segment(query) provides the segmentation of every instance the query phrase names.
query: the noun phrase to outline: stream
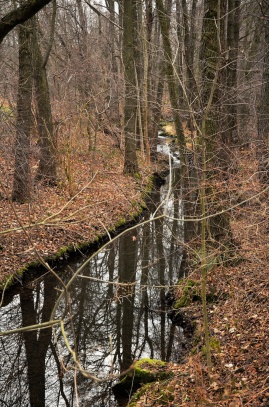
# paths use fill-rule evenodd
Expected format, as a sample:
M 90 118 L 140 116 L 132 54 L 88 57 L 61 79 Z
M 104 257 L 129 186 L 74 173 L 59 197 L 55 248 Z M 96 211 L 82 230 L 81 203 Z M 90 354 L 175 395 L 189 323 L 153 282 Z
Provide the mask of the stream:
M 127 232 L 108 245 L 91 260 L 71 285 L 69 302 L 61 301 L 54 318 L 61 318 L 66 311 L 65 332 L 72 348 L 76 349 L 80 363 L 84 369 L 99 378 L 107 378 L 110 373 L 116 374 L 128 368 L 135 359 L 146 357 L 168 361 L 180 361 L 184 338 L 182 328 L 171 323 L 167 313 L 166 301 L 170 286 L 176 284 L 180 277 L 182 255 L 183 223 L 177 219 L 182 219 L 180 191 L 180 171 L 177 153 L 173 153 L 175 157 L 170 176 L 160 190 L 152 192 L 148 206 L 148 211 L 142 220 L 143 224 Z M 54 329 L 35 330 L 1 337 L 0 392 L 0 406 L 17 407 L 73 406 L 112 407 L 127 404 L 116 400 L 113 391 L 113 385 L 117 382 L 110 379 L 99 383 L 84 377 L 73 369 L 73 361 L 66 346 L 59 326 L 55 325 Z M 0 310 L 0 332 L 48 321 L 62 286 L 53 274 L 46 273 L 5 294 L 4 301 Z M 54 268 L 65 284 L 86 259 L 81 257 L 69 260 L 64 267 Z M 172 218 L 160 218 L 150 222 L 144 222 L 153 215 L 158 207 L 157 216 L 164 212 Z M 170 152 L 165 140 L 159 147 L 159 151 Z M 170 183 L 173 187 L 168 197 Z

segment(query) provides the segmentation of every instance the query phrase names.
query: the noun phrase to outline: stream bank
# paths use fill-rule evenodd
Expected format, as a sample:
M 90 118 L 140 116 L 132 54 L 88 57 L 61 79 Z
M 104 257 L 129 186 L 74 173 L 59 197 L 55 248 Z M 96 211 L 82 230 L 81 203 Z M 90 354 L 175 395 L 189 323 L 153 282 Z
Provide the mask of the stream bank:
M 140 162 L 140 178 L 134 178 L 122 175 L 123 167 L 123 157 L 120 151 L 113 146 L 113 141 L 98 134 L 98 149 L 95 153 L 95 162 L 99 162 L 96 168 L 91 161 L 91 156 L 84 148 L 85 140 L 81 139 L 82 144 L 73 160 L 72 166 L 74 187 L 71 195 L 68 183 L 64 174 L 59 174 L 61 181 L 54 187 L 36 183 L 33 187 L 33 198 L 31 203 L 21 204 L 9 202 L 9 197 L 11 193 L 12 179 L 9 163 L 2 163 L 5 167 L 2 172 L 7 174 L 6 189 L 0 192 L 0 209 L 1 213 L 0 224 L 0 288 L 7 288 L 13 282 L 21 283 L 23 273 L 28 269 L 29 265 L 38 266 L 39 262 L 38 255 L 46 260 L 50 259 L 54 260 L 64 258 L 70 252 L 83 252 L 85 247 L 107 235 L 107 231 L 111 231 L 133 220 L 144 209 L 146 196 L 150 191 L 152 174 L 161 172 L 164 167 L 163 159 L 147 168 Z
M 115 378 L 102 380 L 111 372 L 115 375 L 128 369 L 135 359 L 146 358 L 179 361 L 184 335 L 183 330 L 171 322 L 166 313 L 166 294 L 170 286 L 177 284 L 181 268 L 183 234 L 182 209 L 180 202 L 180 174 L 179 167 L 175 167 L 170 177 L 173 188 L 170 194 L 170 182 L 166 182 L 163 186 L 150 194 L 148 201 L 148 209 L 139 225 L 124 232 L 114 240 L 107 242 L 102 249 L 87 259 L 68 259 L 66 270 L 55 270 L 69 291 L 68 305 L 63 297 L 61 301 L 57 299 L 61 285 L 54 275 L 50 273 L 18 288 L 11 298 L 7 295 L 1 309 L 2 330 L 9 331 L 19 326 L 27 326 L 48 321 L 50 317 L 57 320 L 64 318 L 65 336 L 56 324 L 53 330 L 46 329 L 42 335 L 37 332 L 24 332 L 22 336 L 10 336 L 2 340 L 3 358 L 7 361 L 1 371 L 4 393 L 0 393 L 0 398 L 9 404 L 17 382 L 24 383 L 26 371 L 28 376 L 29 390 L 26 394 L 18 392 L 15 402 L 19 405 L 27 404 L 27 399 L 38 396 L 42 406 L 48 403 L 61 406 L 66 398 L 72 406 L 72 395 L 75 390 L 79 395 L 80 405 L 116 406 L 112 391 Z M 72 379 L 74 360 L 67 351 L 64 337 L 76 344 L 80 365 L 85 369 L 84 374 Z M 16 363 L 26 368 L 22 370 L 22 375 L 17 375 L 13 369 Z M 158 208 L 160 214 L 164 213 L 169 216 L 157 216 L 155 220 L 150 220 Z M 5 381 L 11 370 L 14 377 L 13 384 Z M 91 379 L 93 375 L 101 381 L 100 385 L 93 380 L 84 380 L 83 375 Z M 62 378 L 59 369 L 63 364 L 64 372 Z M 54 396 L 60 392 L 61 396 L 57 401 Z M 35 368 L 37 359 L 40 364 L 40 369 Z M 55 377 L 60 378 L 59 384 Z M 22 340 L 25 346 L 20 346 Z M 16 361 L 12 361 L 16 354 Z
M 250 199 L 246 204 L 234 208 L 231 221 L 233 235 L 240 245 L 240 254 L 244 260 L 237 265 L 220 265 L 209 271 L 208 276 L 209 289 L 213 285 L 219 302 L 208 304 L 210 332 L 213 339 L 211 343 L 213 355 L 213 370 L 211 374 L 206 367 L 202 344 L 203 333 L 201 305 L 197 303 L 186 307 L 194 316 L 197 326 L 192 354 L 187 355 L 181 364 L 168 362 L 167 369 L 174 372 L 174 378 L 164 384 L 173 396 L 172 404 L 182 407 L 193 407 L 199 405 L 212 405 L 218 407 L 236 407 L 240 406 L 267 407 L 269 402 L 268 387 L 268 344 L 269 340 L 268 307 L 268 279 L 269 275 L 268 262 L 268 198 L 260 194 L 258 199 Z M 240 153 L 240 169 L 229 191 L 232 200 L 237 190 L 245 199 L 258 196 L 261 192 L 262 187 L 254 176 L 257 169 L 255 159 L 247 149 Z M 14 305 L 6 310 L 6 317 L 1 319 L 2 324 L 8 322 L 11 329 L 19 323 L 20 299 L 31 304 L 31 297 L 38 301 L 43 290 L 51 301 L 56 281 L 51 281 L 45 288 L 39 279 L 25 288 L 20 288 L 21 293 L 14 298 Z M 151 385 L 136 404 L 144 407 L 145 402 L 150 405 L 162 406 L 164 401 L 160 398 L 163 384 L 157 383 Z M 21 359 L 21 354 L 15 351 L 14 337 L 10 337 L 6 349 L 14 359 L 14 372 L 22 371 L 23 381 L 27 379 L 25 360 Z M 13 374 L 7 362 L 12 360 L 3 356 L 1 376 Z M 15 373 L 9 383 L 15 386 L 11 391 L 12 400 L 20 387 L 15 384 Z M 78 383 L 81 389 L 89 390 L 85 379 L 79 378 Z M 70 373 L 65 372 L 63 382 L 71 382 Z M 3 383 L 2 390 L 7 395 L 9 389 Z M 15 338 L 22 350 L 22 339 Z M 68 355 L 63 355 L 64 364 L 68 363 Z M 145 309 L 152 312 L 158 308 L 154 306 Z M 81 289 L 85 288 L 84 280 L 81 279 Z M 35 358 L 30 359 L 36 368 Z M 118 304 L 116 296 L 112 303 Z M 89 405 L 86 400 L 82 407 Z M 90 309 L 89 303 L 84 309 Z M 77 320 L 82 324 L 86 320 Z M 60 377 L 64 373 L 59 370 Z M 93 298 L 100 299 L 100 295 Z M 34 341 L 40 339 L 33 337 Z M 34 314 L 30 313 L 31 319 Z
M 139 222 L 139 219 L 143 216 L 143 212 L 146 211 L 146 203 L 148 195 L 152 192 L 154 188 L 159 188 L 164 181 L 165 171 L 161 173 L 155 173 L 149 177 L 147 186 L 141 193 L 141 201 L 136 203 L 136 212 L 126 213 L 122 215 L 117 223 L 109 229 L 104 225 L 106 232 L 103 234 L 97 234 L 91 241 L 81 241 L 80 239 L 76 242 L 68 246 L 65 245 L 59 248 L 56 252 L 49 256 L 44 257 L 38 253 L 37 259 L 27 263 L 15 272 L 3 278 L 0 275 L 0 292 L 4 291 L 17 284 L 23 284 L 32 279 L 34 275 L 37 277 L 47 271 L 46 266 L 42 262 L 46 262 L 51 268 L 64 268 L 70 259 L 86 257 L 95 252 L 110 239 Z
M 146 405 L 160 407 L 164 405 L 182 407 L 212 406 L 217 407 L 268 407 L 269 403 L 268 376 L 269 372 L 268 361 L 269 324 L 268 317 L 269 285 L 269 261 L 268 192 L 259 181 L 255 151 L 253 147 L 241 149 L 238 154 L 238 171 L 231 180 L 226 192 L 233 206 L 243 201 L 243 205 L 234 206 L 231 215 L 231 229 L 238 248 L 239 262 L 226 263 L 217 265 L 208 271 L 207 280 L 207 292 L 213 291 L 218 301 L 208 302 L 208 309 L 210 336 L 210 345 L 212 353 L 212 370 L 208 369 L 203 347 L 203 321 L 202 308 L 199 302 L 187 303 L 184 309 L 193 314 L 197 325 L 192 349 L 181 364 L 168 363 L 167 370 L 174 373 L 174 377 L 162 383 L 156 383 L 144 388 L 131 406 L 136 407 Z M 162 397 L 167 388 L 172 398 L 165 403 Z M 199 280 L 199 269 L 190 277 L 195 280 Z

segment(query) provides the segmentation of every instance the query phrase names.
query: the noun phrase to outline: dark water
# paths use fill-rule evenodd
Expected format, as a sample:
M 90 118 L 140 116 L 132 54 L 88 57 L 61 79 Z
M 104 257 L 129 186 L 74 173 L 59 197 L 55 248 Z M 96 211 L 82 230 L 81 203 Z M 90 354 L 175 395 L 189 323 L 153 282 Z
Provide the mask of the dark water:
M 164 210 L 172 219 L 161 218 L 129 231 L 109 245 L 91 260 L 71 285 L 69 301 L 61 301 L 57 309 L 55 318 L 62 318 L 65 313 L 65 331 L 71 347 L 76 350 L 81 366 L 91 374 L 106 379 L 99 384 L 85 377 L 74 369 L 74 363 L 58 325 L 52 330 L 46 329 L 0 337 L 1 344 L 0 383 L 0 406 L 29 406 L 33 407 L 54 406 L 117 406 L 112 390 L 113 381 L 107 377 L 111 373 L 115 374 L 128 368 L 134 359 L 145 357 L 176 361 L 180 359 L 182 343 L 182 330 L 170 322 L 165 309 L 165 296 L 170 286 L 178 282 L 182 255 L 183 223 L 173 218 L 182 218 L 179 184 L 179 167 L 174 166 L 171 181 L 173 185 L 172 192 L 168 198 L 169 178 L 160 191 L 152 194 L 147 217 L 151 216 L 162 203 L 156 215 L 160 215 Z M 7 295 L 0 311 L 0 331 L 4 331 L 48 321 L 62 286 L 53 275 L 47 274 L 18 289 L 15 293 Z M 66 284 L 85 259 L 69 261 L 65 271 L 59 274 Z

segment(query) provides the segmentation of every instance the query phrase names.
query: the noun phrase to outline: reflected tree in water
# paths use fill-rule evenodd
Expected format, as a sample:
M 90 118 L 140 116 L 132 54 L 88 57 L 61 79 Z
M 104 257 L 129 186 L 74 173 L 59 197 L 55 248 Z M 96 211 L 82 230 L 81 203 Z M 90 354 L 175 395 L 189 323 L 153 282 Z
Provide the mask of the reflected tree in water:
M 36 330 L 23 332 L 23 336 L 26 354 L 27 366 L 27 373 L 29 390 L 30 404 L 31 407 L 45 407 L 45 384 L 46 380 L 45 375 L 46 355 L 51 341 L 52 329 L 49 328 L 38 331 Z M 27 287 L 23 288 L 20 293 L 20 301 L 22 316 L 22 322 L 23 326 L 30 326 L 39 323 L 49 321 L 52 310 L 55 304 L 56 296 L 55 284 L 56 280 L 52 275 L 44 280 L 43 289 L 43 293 L 41 294 L 42 287 L 39 283 L 35 290 Z M 43 302 L 43 306 L 41 306 L 40 302 Z
M 22 382 L 20 400 L 16 399 L 15 406 L 22 406 L 30 400 L 30 407 L 47 405 L 71 407 L 75 405 L 77 396 L 80 407 L 91 405 L 100 407 L 102 403 L 117 406 L 111 393 L 114 381 L 108 377 L 110 373 L 117 374 L 129 368 L 135 358 L 148 357 L 166 360 L 178 360 L 182 335 L 180 328 L 172 324 L 167 316 L 165 306 L 165 296 L 169 286 L 178 280 L 182 250 L 181 241 L 183 233 L 183 225 L 174 219 L 181 217 L 180 190 L 172 193 L 167 203 L 167 214 L 172 218 L 162 218 L 141 225 L 125 234 L 108 245 L 88 262 L 80 276 L 73 283 L 70 290 L 70 304 L 66 304 L 64 300 L 60 301 L 55 317 L 62 318 L 67 307 L 69 314 L 65 316 L 65 332 L 72 349 L 76 350 L 78 359 L 83 369 L 100 378 L 105 380 L 99 384 L 86 378 L 74 369 L 74 362 L 71 354 L 66 347 L 60 327 L 55 327 L 53 341 L 50 330 L 24 332 L 25 358 L 24 362 L 24 348 L 21 338 L 12 349 L 7 349 L 7 359 L 15 352 L 21 359 L 21 363 L 17 365 L 13 357 L 13 374 L 17 377 L 13 388 L 18 388 L 18 381 Z M 44 282 L 40 282 L 34 287 L 22 288 L 20 292 L 21 316 L 16 306 L 12 306 L 12 313 L 19 313 L 14 326 L 27 325 L 32 325 L 49 319 L 56 300 L 56 283 L 52 277 L 45 276 Z M 167 195 L 167 189 L 163 188 L 161 192 L 152 193 L 152 201 L 149 205 L 148 218 L 153 213 Z M 74 271 L 82 265 L 75 259 L 73 264 L 69 263 L 68 271 L 60 275 L 66 285 Z M 2 369 L 4 379 L 1 378 L 5 387 L 9 379 L 8 372 Z M 19 379 L 15 369 L 23 371 Z M 177 183 L 178 176 L 174 175 L 173 182 Z M 27 380 L 29 385 L 27 390 L 26 385 Z M 9 398 L 12 393 L 10 389 Z

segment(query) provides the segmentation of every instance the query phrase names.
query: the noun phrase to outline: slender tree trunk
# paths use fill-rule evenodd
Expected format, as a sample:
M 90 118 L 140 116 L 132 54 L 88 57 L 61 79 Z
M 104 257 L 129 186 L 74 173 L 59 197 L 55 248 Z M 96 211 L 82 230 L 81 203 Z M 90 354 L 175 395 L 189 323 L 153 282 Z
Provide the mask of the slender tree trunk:
M 238 51 L 239 41 L 240 19 L 240 6 L 241 0 L 228 0 L 228 11 L 227 34 L 227 48 L 228 54 L 226 74 L 226 85 L 227 89 L 225 93 L 228 104 L 226 104 L 227 109 L 224 113 L 227 118 L 225 126 L 226 128 L 222 136 L 223 143 L 230 145 L 238 140 L 237 117 L 237 71 Z
M 214 0 L 205 0 L 205 13 L 203 23 L 200 58 L 202 62 L 201 71 L 202 85 L 201 100 L 202 104 L 201 109 L 203 113 L 203 118 L 205 118 L 206 153 L 208 158 L 212 158 L 214 155 L 219 127 L 219 115 L 218 96 L 219 70 L 220 66 L 219 62 L 220 56 L 220 41 L 217 24 L 216 23 L 219 17 L 218 12 L 218 2 Z
M 32 92 L 32 74 L 31 51 L 31 37 L 32 35 L 30 23 L 26 22 L 19 26 L 19 77 L 17 101 L 17 118 L 15 148 L 15 162 L 13 184 L 12 199 L 21 203 L 29 201 L 31 196 L 30 192 L 31 188 L 29 159 L 30 155 L 30 138 L 31 120 L 32 114 L 31 110 Z
M 125 148 L 124 171 L 125 174 L 133 175 L 138 172 L 138 166 L 136 154 L 136 117 L 137 109 L 136 88 L 135 69 L 134 46 L 134 29 L 133 25 L 135 9 L 135 0 L 126 0 L 124 3 L 123 28 L 123 60 L 124 66 L 125 88 L 125 108 L 124 112 L 125 134 Z
M 32 47 L 33 53 L 34 77 L 35 94 L 37 105 L 37 118 L 40 152 L 40 158 L 36 178 L 47 182 L 50 184 L 54 184 L 56 179 L 56 150 L 54 134 L 53 123 L 51 108 L 49 87 L 47 77 L 46 68 L 44 64 L 38 37 L 38 27 L 37 18 L 33 17 L 32 21 L 33 33 L 33 43 Z
M 177 23 L 179 27 L 178 30 L 178 41 L 180 41 L 180 28 L 183 24 L 184 34 L 183 38 L 184 40 L 184 51 L 183 51 L 186 68 L 185 78 L 183 78 L 183 83 L 185 87 L 188 99 L 185 103 L 185 105 L 187 101 L 186 109 L 188 110 L 192 106 L 195 110 L 194 103 L 195 98 L 196 100 L 195 89 L 196 82 L 195 79 L 195 68 L 194 64 L 196 32 L 195 21 L 197 10 L 197 0 L 192 0 L 192 6 L 190 12 L 188 10 L 188 5 L 186 0 L 182 0 L 182 25 L 179 15 Z M 193 133 L 195 126 L 193 120 L 193 116 L 192 112 L 189 112 L 188 126 L 191 132 Z M 177 0 L 177 8 L 180 8 L 179 4 L 179 0 Z
M 134 285 L 128 286 L 120 286 L 119 293 L 121 297 L 122 308 L 121 319 L 121 328 L 122 332 L 121 336 L 122 346 L 122 361 L 120 366 L 121 372 L 129 368 L 133 362 L 132 351 L 132 339 L 134 327 L 134 301 L 135 289 Z M 119 283 L 133 283 L 136 278 L 137 256 L 138 243 L 137 242 L 137 229 L 128 235 L 130 240 L 128 243 L 127 238 L 120 240 L 119 247 Z
M 46 356 L 48 348 L 51 342 L 52 330 L 50 327 L 39 331 L 27 331 L 23 333 L 23 335 L 27 364 L 27 373 L 29 390 L 30 406 L 33 407 L 45 407 L 46 374 Z M 39 294 L 40 286 L 35 290 L 24 287 L 20 293 L 20 301 L 23 327 L 37 324 L 39 321 L 39 317 L 35 302 L 35 298 Z M 42 318 L 40 322 L 45 322 L 49 320 L 51 312 L 55 304 L 56 294 L 57 292 L 55 288 L 56 283 L 55 278 L 53 276 L 44 280 L 44 303 L 42 311 Z
M 146 3 L 146 27 L 143 18 L 143 14 L 142 3 L 140 0 L 140 7 L 141 29 L 142 44 L 143 56 L 143 77 L 142 94 L 143 98 L 142 105 L 143 129 L 144 147 L 146 163 L 150 163 L 150 154 L 149 131 L 149 83 L 150 63 L 150 59 L 149 55 L 151 39 L 151 26 L 152 22 L 149 17 L 150 13 L 149 9 L 150 7 L 148 0 Z
M 174 119 L 179 146 L 181 154 L 181 164 L 184 165 L 184 153 L 185 141 L 181 119 L 179 113 L 179 94 L 178 90 L 179 88 L 179 84 L 176 80 L 173 64 L 172 49 L 170 40 L 169 35 L 169 25 L 168 25 L 164 7 L 162 0 L 156 0 L 156 3 L 161 30 L 166 64 L 166 78 L 167 78 L 170 100 L 173 110 Z
M 250 3 L 255 7 L 255 12 L 250 12 L 247 19 L 240 32 L 240 37 L 242 37 L 243 41 L 240 40 L 240 63 L 238 71 L 238 84 L 246 87 L 248 91 L 243 92 L 243 97 L 239 93 L 239 102 L 237 110 L 238 112 L 238 120 L 239 131 L 238 135 L 240 144 L 246 145 L 253 141 L 253 135 L 256 118 L 256 112 L 253 108 L 253 102 L 259 94 L 255 92 L 257 87 L 255 83 L 256 79 L 257 56 L 260 50 L 261 41 L 264 33 L 263 29 L 265 18 L 256 12 L 258 10 L 254 5 L 257 3 Z M 259 4 L 265 6 L 265 16 L 267 13 L 268 3 L 263 1 Z M 244 11 L 244 2 L 242 2 L 242 21 L 244 17 L 244 13 L 248 12 L 247 8 Z M 260 56 L 258 58 L 260 62 Z
M 115 6 L 115 0 L 107 0 L 110 21 L 109 24 L 109 33 L 110 53 L 110 57 L 111 73 L 109 79 L 109 83 L 110 93 L 109 98 L 110 98 L 108 111 L 110 120 L 119 122 L 120 116 L 121 115 L 120 102 L 121 98 L 120 97 L 121 87 L 119 87 L 120 67 L 117 56 L 117 36 L 114 23 L 116 21 Z
M 151 160 L 156 161 L 158 157 L 157 152 L 158 132 L 162 111 L 162 103 L 164 87 L 165 73 L 165 65 L 162 54 L 161 57 L 159 53 L 161 37 L 160 28 L 158 21 L 154 16 L 152 12 L 151 5 L 149 5 L 147 11 L 147 22 L 148 31 L 153 30 L 152 38 L 150 44 L 152 52 L 149 52 L 149 83 L 148 88 L 149 94 L 148 99 L 149 103 L 148 108 L 148 130 Z M 150 25 L 154 23 L 152 28 Z
M 201 215 L 200 229 L 201 233 L 201 271 L 202 281 L 201 292 L 203 307 L 204 331 L 205 350 L 208 368 L 212 367 L 208 319 L 206 297 L 208 244 L 207 243 L 207 222 L 206 218 L 208 211 L 207 193 L 208 189 L 207 185 L 208 181 L 207 176 L 209 162 L 212 166 L 214 154 L 216 150 L 216 140 L 218 133 L 218 122 L 219 118 L 218 105 L 218 91 L 220 60 L 220 0 L 205 0 L 205 13 L 203 23 L 201 48 L 202 72 L 202 94 L 201 98 L 202 106 L 202 112 L 200 132 L 200 143 L 201 165 L 199 185 L 200 185 L 199 192 Z
M 269 53 L 268 49 L 269 39 L 269 18 L 266 18 L 264 22 L 264 36 L 265 50 L 263 64 L 263 68 L 262 85 L 260 107 L 259 111 L 258 128 L 257 155 L 259 162 L 259 175 L 260 181 L 264 184 L 269 184 Z M 267 5 L 267 14 L 269 10 Z

